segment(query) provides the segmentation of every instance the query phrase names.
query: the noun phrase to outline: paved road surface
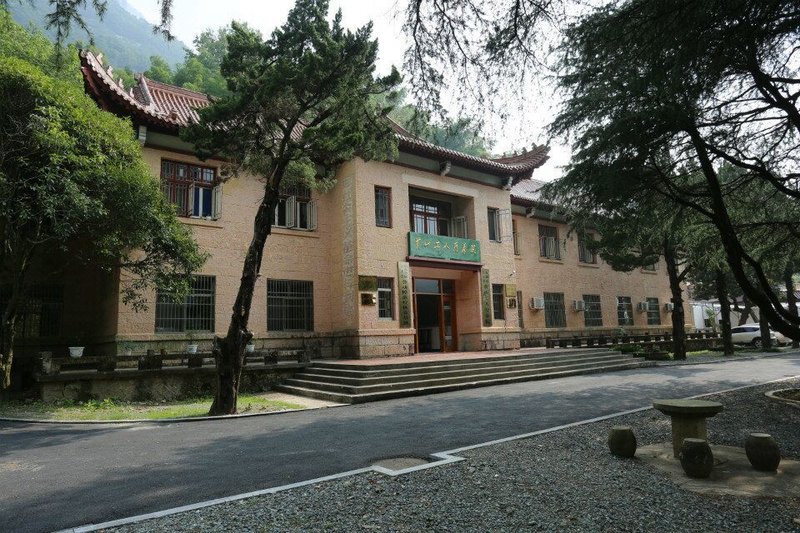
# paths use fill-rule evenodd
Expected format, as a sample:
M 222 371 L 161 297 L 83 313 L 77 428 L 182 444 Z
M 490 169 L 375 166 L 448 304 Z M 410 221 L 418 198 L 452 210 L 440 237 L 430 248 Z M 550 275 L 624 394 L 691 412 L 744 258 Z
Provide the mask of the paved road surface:
M 94 426 L 0 423 L 0 531 L 48 531 L 114 519 L 319 477 L 369 465 L 379 458 L 414 455 L 419 456 L 644 406 L 656 397 L 683 397 L 800 375 L 800 357 L 794 356 L 701 365 L 654 368 L 489 387 L 429 396 L 271 416 L 171 424 L 111 425 Z

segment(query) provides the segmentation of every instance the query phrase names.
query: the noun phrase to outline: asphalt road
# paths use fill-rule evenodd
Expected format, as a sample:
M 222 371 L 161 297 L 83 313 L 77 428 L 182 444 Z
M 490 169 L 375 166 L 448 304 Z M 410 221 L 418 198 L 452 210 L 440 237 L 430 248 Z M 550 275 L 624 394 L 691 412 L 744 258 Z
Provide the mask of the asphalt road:
M 399 456 L 425 456 L 429 454 L 649 405 L 653 398 L 689 396 L 800 375 L 800 357 L 794 356 L 700 365 L 653 368 L 474 389 L 429 396 L 270 416 L 168 424 L 105 425 L 97 426 L 28 424 L 0 422 L 0 530 L 8 532 L 50 531 L 109 520 L 324 476 L 370 465 L 378 459 Z

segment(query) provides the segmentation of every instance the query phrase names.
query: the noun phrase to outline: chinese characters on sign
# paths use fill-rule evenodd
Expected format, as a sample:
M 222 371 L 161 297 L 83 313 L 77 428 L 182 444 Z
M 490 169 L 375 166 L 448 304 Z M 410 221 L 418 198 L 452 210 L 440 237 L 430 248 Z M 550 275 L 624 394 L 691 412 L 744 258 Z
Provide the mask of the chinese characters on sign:
M 484 327 L 491 327 L 493 324 L 492 299 L 492 290 L 489 272 L 487 269 L 482 269 L 480 274 L 481 284 L 481 300 L 483 324 Z
M 410 232 L 409 235 L 409 256 L 416 257 L 427 257 L 441 259 L 480 262 L 480 242 L 476 240 Z
M 398 264 L 399 316 L 399 324 L 401 328 L 406 328 L 411 327 L 411 275 L 409 262 L 399 262 Z

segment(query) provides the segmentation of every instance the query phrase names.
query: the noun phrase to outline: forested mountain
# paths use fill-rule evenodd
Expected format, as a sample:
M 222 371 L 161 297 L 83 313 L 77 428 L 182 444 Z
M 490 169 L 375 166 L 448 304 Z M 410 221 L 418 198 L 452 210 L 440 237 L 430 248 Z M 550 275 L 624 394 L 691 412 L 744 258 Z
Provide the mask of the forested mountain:
M 162 56 L 172 67 L 183 61 L 185 44 L 179 41 L 167 42 L 162 36 L 153 33 L 152 24 L 131 12 L 132 8 L 123 6 L 124 0 L 108 0 L 107 9 L 102 21 L 91 6 L 82 10 L 82 15 L 94 38 L 96 46 L 104 52 L 109 63 L 116 68 L 126 67 L 135 72 L 142 72 L 150 66 L 150 56 Z M 41 29 L 52 39 L 55 34 L 54 30 L 46 30 L 45 15 L 53 10 L 48 0 L 12 0 L 7 4 L 13 19 L 25 27 L 31 23 Z M 89 38 L 83 30 L 73 26 L 68 42 L 80 41 L 88 43 Z

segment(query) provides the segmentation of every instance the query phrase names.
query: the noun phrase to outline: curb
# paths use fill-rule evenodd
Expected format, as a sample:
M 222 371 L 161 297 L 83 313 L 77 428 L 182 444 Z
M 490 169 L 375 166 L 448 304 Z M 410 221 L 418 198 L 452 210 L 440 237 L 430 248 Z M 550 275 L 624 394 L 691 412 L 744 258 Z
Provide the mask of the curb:
M 705 364 L 716 364 L 755 360 L 787 356 L 796 356 L 800 355 L 800 350 L 794 350 L 794 351 L 759 354 L 749 354 L 741 356 L 730 356 L 726 359 L 723 355 L 721 359 L 717 359 L 702 361 L 695 361 L 683 360 L 666 362 L 662 361 L 654 361 L 656 367 L 691 366 Z
M 264 495 L 274 494 L 293 489 L 361 474 L 373 472 L 394 477 L 431 468 L 443 466 L 466 460 L 467 459 L 456 454 L 471 450 L 523 439 L 598 422 L 653 409 L 652 405 L 633 409 L 553 427 L 440 452 L 434 453 L 428 456 L 436 460 L 429 463 L 398 470 L 393 470 L 378 466 L 365 467 L 309 480 L 196 503 L 96 524 L 89 524 L 62 530 L 55 533 L 87 533 L 164 517 Z M 800 374 L 774 380 L 711 392 L 688 397 L 687 399 L 693 399 L 743 390 L 800 378 Z

